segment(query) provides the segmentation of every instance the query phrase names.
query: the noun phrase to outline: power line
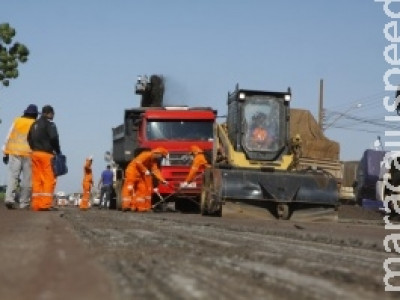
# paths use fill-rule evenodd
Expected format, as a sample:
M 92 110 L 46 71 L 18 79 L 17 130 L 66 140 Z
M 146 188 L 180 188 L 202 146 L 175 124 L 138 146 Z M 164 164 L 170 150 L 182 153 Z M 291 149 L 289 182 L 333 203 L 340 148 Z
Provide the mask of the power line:
M 370 133 L 379 134 L 383 132 L 380 130 L 371 130 L 363 128 L 351 128 L 343 126 L 339 126 L 333 125 L 331 128 L 341 129 L 354 131 L 361 132 Z

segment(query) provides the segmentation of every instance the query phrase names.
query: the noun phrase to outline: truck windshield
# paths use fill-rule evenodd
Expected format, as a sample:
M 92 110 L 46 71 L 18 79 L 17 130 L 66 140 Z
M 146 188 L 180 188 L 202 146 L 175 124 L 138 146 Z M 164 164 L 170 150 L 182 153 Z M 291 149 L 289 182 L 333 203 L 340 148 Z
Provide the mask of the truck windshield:
M 284 106 L 281 100 L 268 96 L 250 96 L 247 100 L 243 110 L 244 118 L 244 139 L 243 139 L 245 147 L 251 151 L 278 151 L 284 144 L 284 123 L 283 112 Z
M 172 120 L 149 120 L 147 123 L 146 132 L 148 140 L 193 140 L 212 141 L 213 137 L 213 121 L 198 121 L 184 120 L 180 121 Z

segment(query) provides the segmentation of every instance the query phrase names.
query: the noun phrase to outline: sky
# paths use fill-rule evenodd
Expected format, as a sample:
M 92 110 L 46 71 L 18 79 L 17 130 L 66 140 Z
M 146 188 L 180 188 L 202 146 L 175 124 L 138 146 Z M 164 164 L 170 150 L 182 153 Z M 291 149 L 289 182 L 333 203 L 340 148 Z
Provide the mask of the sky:
M 390 43 L 385 39 L 383 28 L 391 19 L 383 12 L 383 4 L 368 0 L 305 0 L 301 1 L 291 0 L 204 0 L 200 1 L 170 0 L 137 1 L 133 0 L 26 0 L 14 1 L 0 0 L 0 23 L 8 23 L 17 30 L 14 40 L 25 44 L 31 50 L 28 62 L 19 66 L 20 76 L 11 82 L 9 87 L 0 87 L 0 143 L 4 141 L 14 118 L 22 114 L 27 105 L 34 103 L 41 107 L 49 103 L 55 110 L 54 120 L 59 132 L 62 152 L 67 156 L 69 173 L 58 179 L 56 191 L 80 192 L 85 158 L 93 154 L 93 172 L 96 185 L 105 166 L 104 152 L 112 149 L 112 129 L 123 122 L 124 109 L 139 106 L 140 97 L 133 92 L 137 75 L 162 74 L 166 79 L 165 101 L 170 104 L 214 107 L 220 116 L 226 114 L 226 94 L 238 83 L 240 88 L 277 91 L 286 91 L 290 85 L 293 97 L 291 107 L 310 110 L 317 118 L 320 80 L 324 81 L 324 106 L 327 124 L 333 123 L 325 132 L 327 137 L 340 143 L 340 160 L 358 160 L 365 149 L 370 148 L 379 134 L 384 142 L 384 127 L 381 126 L 385 115 L 382 102 L 384 96 L 395 96 L 385 91 L 383 76 L 392 66 L 385 61 L 383 51 Z M 5 184 L 7 168 L 0 164 L 0 184 Z M 358 125 L 347 114 L 363 119 Z

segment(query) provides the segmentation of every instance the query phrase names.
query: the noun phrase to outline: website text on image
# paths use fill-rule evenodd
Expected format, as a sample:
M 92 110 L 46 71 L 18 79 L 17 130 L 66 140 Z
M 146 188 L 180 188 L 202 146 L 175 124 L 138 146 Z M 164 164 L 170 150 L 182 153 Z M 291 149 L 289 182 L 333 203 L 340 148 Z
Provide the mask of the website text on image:
M 385 274 L 383 280 L 385 287 L 385 291 L 400 291 L 400 285 L 396 285 L 394 282 L 398 283 L 400 276 L 400 257 L 397 256 L 400 254 L 400 248 L 399 244 L 400 238 L 400 225 L 391 223 L 389 216 L 392 208 L 398 214 L 400 214 L 400 209 L 397 198 L 400 193 L 400 187 L 394 187 L 388 181 L 390 176 L 384 176 L 384 186 L 395 193 L 389 196 L 385 196 L 384 203 L 386 215 L 384 216 L 385 228 L 388 232 L 383 241 L 384 248 L 387 253 L 395 253 L 396 257 L 387 257 L 383 263 Z M 398 43 L 400 43 L 400 37 L 398 34 L 398 22 L 400 19 L 400 0 L 375 0 L 375 2 L 382 2 L 384 12 L 389 19 L 384 26 L 383 32 L 386 39 L 389 43 L 384 49 L 383 55 L 389 66 L 383 77 L 385 91 L 393 95 L 397 89 L 398 84 L 391 84 L 392 75 L 400 75 L 400 60 L 398 57 Z M 393 150 L 388 152 L 384 158 L 384 162 L 389 169 L 392 161 L 397 169 L 400 170 L 400 165 L 396 158 L 400 156 L 400 140 L 385 141 L 385 148 L 389 148 Z M 383 99 L 383 105 L 387 112 L 391 113 L 395 112 L 400 101 L 400 96 L 395 99 L 392 103 L 389 103 L 391 97 L 386 95 Z M 389 139 L 399 139 L 400 135 L 400 131 L 385 131 L 385 136 Z M 385 117 L 385 122 L 400 122 L 400 115 L 389 115 Z

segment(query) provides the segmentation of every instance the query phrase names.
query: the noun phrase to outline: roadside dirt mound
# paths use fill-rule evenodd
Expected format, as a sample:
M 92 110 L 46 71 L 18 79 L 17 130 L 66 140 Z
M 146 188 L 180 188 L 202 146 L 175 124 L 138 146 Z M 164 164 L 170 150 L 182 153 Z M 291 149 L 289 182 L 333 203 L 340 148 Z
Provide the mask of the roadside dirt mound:
M 340 147 L 338 142 L 331 140 L 326 137 L 313 116 L 310 111 L 301 109 L 290 109 L 291 118 L 290 119 L 290 136 L 293 137 L 297 134 L 300 134 L 302 141 L 302 156 L 317 159 L 329 159 L 338 160 L 339 158 Z

